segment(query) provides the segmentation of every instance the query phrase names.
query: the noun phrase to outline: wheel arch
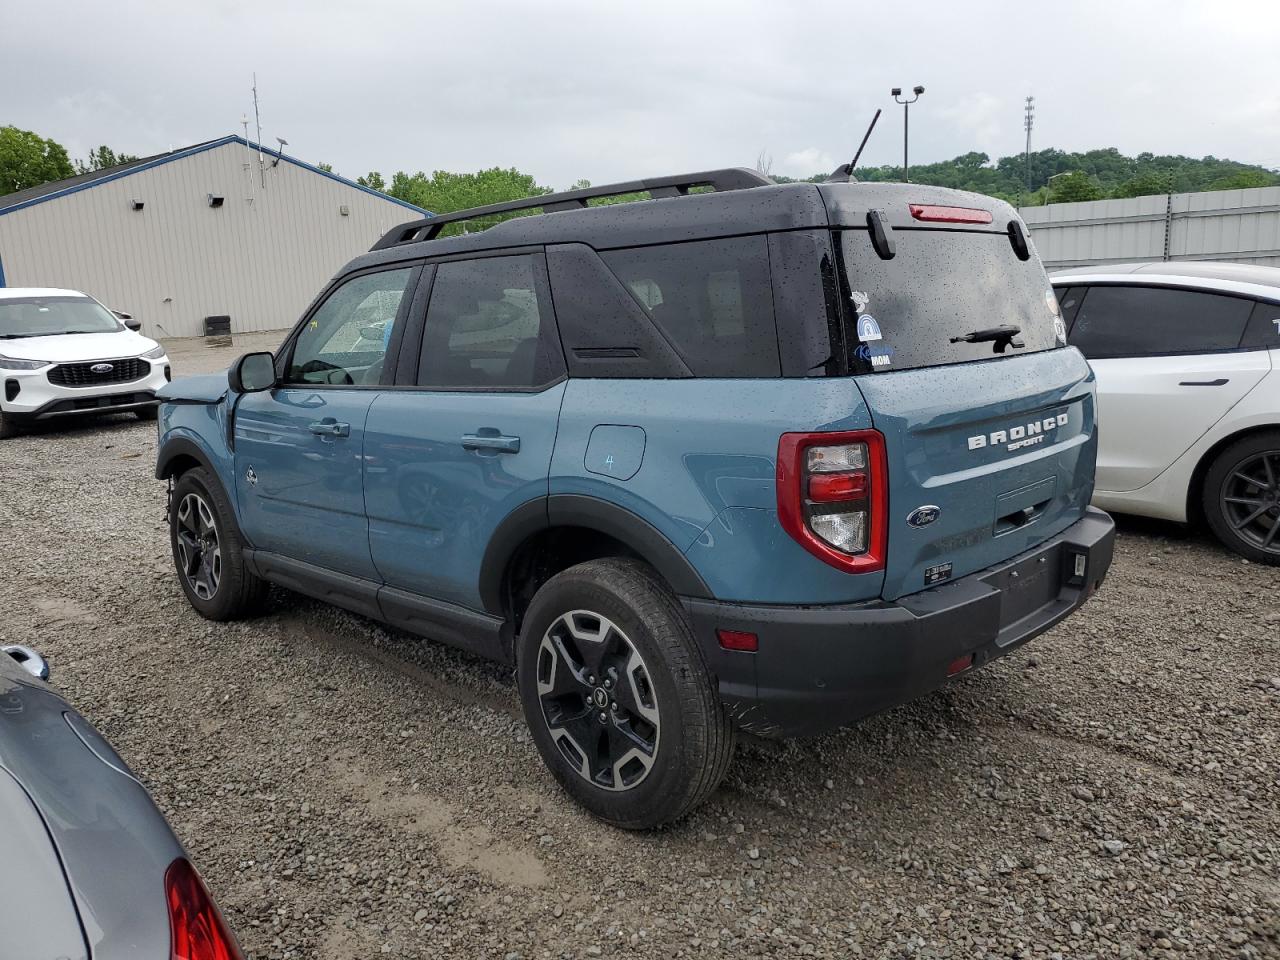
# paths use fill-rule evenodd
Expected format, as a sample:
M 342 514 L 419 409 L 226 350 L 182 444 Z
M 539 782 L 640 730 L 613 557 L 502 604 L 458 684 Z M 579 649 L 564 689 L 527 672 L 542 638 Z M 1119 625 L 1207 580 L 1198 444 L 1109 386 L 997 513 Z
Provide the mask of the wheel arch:
M 510 514 L 491 538 L 482 562 L 479 589 L 485 611 L 510 621 L 512 636 L 518 633 L 520 617 L 537 587 L 560 571 L 578 563 L 609 556 L 629 556 L 647 563 L 678 596 L 710 598 L 710 589 L 689 560 L 659 529 L 628 509 L 594 497 L 575 495 L 556 495 L 527 502 Z
M 1226 435 L 1213 443 L 1201 456 L 1191 476 L 1186 494 L 1187 521 L 1201 526 L 1205 521 L 1203 506 L 1203 488 L 1206 477 L 1214 462 L 1225 449 L 1235 443 L 1263 433 L 1280 432 L 1280 422 L 1265 422 L 1251 425 Z
M 213 458 L 195 441 L 186 437 L 174 437 L 163 443 L 158 454 L 155 475 L 158 480 L 175 481 L 193 468 L 202 468 L 213 482 L 217 484 L 231 509 L 231 521 L 240 540 L 248 547 L 252 547 L 251 541 L 244 534 L 239 515 L 239 508 L 233 488 L 229 489 L 223 477 L 214 465 Z

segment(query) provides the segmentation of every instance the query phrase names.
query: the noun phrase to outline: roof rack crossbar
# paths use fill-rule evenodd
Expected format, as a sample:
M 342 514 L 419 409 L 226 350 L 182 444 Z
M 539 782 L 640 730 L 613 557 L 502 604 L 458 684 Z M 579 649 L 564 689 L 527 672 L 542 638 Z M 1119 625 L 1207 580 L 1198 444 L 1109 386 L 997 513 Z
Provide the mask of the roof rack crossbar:
M 637 180 L 542 195 L 438 215 L 400 225 L 387 232 L 371 249 L 378 250 L 404 244 L 434 239 L 448 224 L 500 214 L 540 209 L 547 214 L 587 208 L 590 200 L 646 192 L 654 199 L 687 195 L 693 188 L 707 186 L 718 192 L 771 185 L 775 182 L 756 171 L 743 168 L 727 168 L 688 174 Z

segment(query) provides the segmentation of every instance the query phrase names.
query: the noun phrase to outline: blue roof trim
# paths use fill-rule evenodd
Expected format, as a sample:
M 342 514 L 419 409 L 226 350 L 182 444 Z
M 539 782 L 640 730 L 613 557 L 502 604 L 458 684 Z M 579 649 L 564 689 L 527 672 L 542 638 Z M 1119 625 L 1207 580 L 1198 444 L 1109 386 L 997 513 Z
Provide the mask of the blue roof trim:
M 5 277 L 3 269 L 3 262 L 0 258 L 0 288 L 4 288 L 6 285 Z
M 230 135 L 189 148 L 175 151 L 147 163 L 131 167 L 116 174 L 107 175 L 88 182 L 71 186 L 0 210 L 0 216 L 85 190 L 178 160 L 230 144 L 235 143 L 260 151 L 265 155 L 282 160 L 360 191 L 404 207 L 419 214 L 430 217 L 432 213 L 407 202 L 350 180 L 279 152 L 253 143 L 238 135 Z

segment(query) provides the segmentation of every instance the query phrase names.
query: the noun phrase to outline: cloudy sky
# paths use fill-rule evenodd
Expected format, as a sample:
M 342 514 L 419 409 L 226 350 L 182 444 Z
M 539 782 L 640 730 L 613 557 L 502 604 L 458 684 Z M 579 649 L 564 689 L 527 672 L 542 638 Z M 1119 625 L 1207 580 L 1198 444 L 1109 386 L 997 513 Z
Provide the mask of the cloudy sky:
M 1280 24 L 1277 0 L 1109 0 L 1052 4 L 939 0 L 821 3 L 576 0 L 434 2 L 430 0 L 220 0 L 0 4 L 0 120 L 53 137 L 79 157 L 99 143 L 142 156 L 240 131 L 241 114 L 252 116 L 251 74 L 257 70 L 264 142 L 287 138 L 289 153 L 353 177 L 369 170 L 471 170 L 514 165 L 557 188 L 583 177 L 596 182 L 719 166 L 754 165 L 762 150 L 772 157 L 773 172 L 797 175 L 826 172 L 850 157 L 875 107 L 892 107 L 889 88 L 922 84 L 928 89 L 911 113 L 911 162 L 929 162 L 977 149 L 995 157 L 1022 150 L 1022 98 L 1033 93 L 1038 104 L 1032 146 L 1213 155 L 1280 167 L 1280 90 L 1275 67 Z M 887 109 L 863 159 L 872 164 L 901 162 L 902 108 Z

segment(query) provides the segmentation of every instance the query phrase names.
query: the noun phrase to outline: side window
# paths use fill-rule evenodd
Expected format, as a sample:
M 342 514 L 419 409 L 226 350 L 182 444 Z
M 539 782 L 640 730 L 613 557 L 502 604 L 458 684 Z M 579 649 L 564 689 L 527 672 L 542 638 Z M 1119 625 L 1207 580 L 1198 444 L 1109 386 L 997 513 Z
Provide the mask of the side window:
M 681 354 L 696 377 L 776 377 L 781 374 L 774 318 L 767 237 L 756 236 L 607 251 L 600 256 Z
M 563 370 L 563 357 L 555 340 L 548 294 L 542 276 L 540 259 L 533 255 L 518 255 L 439 263 L 427 312 L 417 383 L 424 386 L 449 387 L 536 387 L 550 382 Z
M 1259 302 L 1255 306 L 1241 343 L 1242 348 L 1251 350 L 1272 349 L 1280 349 L 1280 303 Z
M 415 268 L 404 268 L 358 276 L 340 285 L 312 315 L 297 337 L 284 379 L 286 383 L 307 384 L 368 385 L 379 383 L 388 342 Z
M 1097 285 L 1089 288 L 1072 327 L 1069 340 L 1091 359 L 1217 352 L 1237 349 L 1254 303 L 1241 298 L 1202 292 L 1159 287 Z

